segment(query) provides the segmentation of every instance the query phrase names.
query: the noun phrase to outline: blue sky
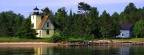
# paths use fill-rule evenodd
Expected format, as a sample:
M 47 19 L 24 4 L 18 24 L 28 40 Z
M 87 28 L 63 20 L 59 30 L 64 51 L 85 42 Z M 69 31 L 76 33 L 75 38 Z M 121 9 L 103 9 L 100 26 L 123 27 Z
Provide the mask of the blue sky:
M 16 13 L 20 13 L 26 17 L 27 17 L 31 14 L 29 13 L 34 11 L 33 10 L 36 6 L 40 9 L 42 9 L 46 7 L 50 7 L 48 8 L 54 12 L 58 11 L 56 10 L 62 7 L 66 7 L 67 11 L 69 11 L 71 9 L 76 13 L 78 9 L 77 8 L 78 2 L 83 2 L 87 3 L 93 7 L 97 7 L 98 10 L 100 14 L 105 10 L 109 13 L 111 14 L 115 12 L 118 12 L 119 13 L 123 11 L 124 9 L 130 2 L 134 3 L 137 8 L 141 8 L 144 7 L 144 0 L 0 0 L 0 5 L 1 9 L 0 7 L 0 12 L 4 11 L 8 11 L 11 10 L 15 12 Z

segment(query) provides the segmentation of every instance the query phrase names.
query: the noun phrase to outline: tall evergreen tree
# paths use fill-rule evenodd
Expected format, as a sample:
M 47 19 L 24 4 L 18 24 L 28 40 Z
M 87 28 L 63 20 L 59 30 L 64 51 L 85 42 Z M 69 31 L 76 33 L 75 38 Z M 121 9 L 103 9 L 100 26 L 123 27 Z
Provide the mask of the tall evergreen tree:
M 71 37 L 74 35 L 73 32 L 74 25 L 73 27 L 74 23 L 73 21 L 74 21 L 72 10 L 70 10 L 70 13 L 66 20 L 65 29 L 65 31 L 64 31 L 66 35 L 66 36 Z
M 20 14 L 16 14 L 12 11 L 5 11 L 7 12 L 2 12 L 0 15 L 0 24 L 1 22 L 0 27 L 1 25 L 0 29 L 0 33 L 1 31 L 0 36 L 12 37 L 17 35 L 16 34 L 18 30 L 18 29 L 21 25 L 23 21 L 24 17 Z
M 112 30 L 111 27 L 113 26 L 111 24 L 112 20 L 110 19 L 110 15 L 105 11 L 103 11 L 102 15 L 100 17 L 100 24 L 99 22 L 100 27 L 100 31 L 103 37 L 106 38 L 109 36 L 110 36 L 110 34 Z
M 89 12 L 86 19 L 87 23 L 86 26 L 87 24 L 86 31 L 87 35 L 90 36 L 92 35 L 99 36 L 99 32 L 98 21 L 98 17 L 99 13 L 97 9 L 98 8 L 91 8 L 93 9 L 89 11 L 91 12 Z
M 15 24 L 16 23 L 14 26 L 14 31 L 15 35 L 13 36 L 17 36 L 17 34 L 19 31 L 20 27 L 21 27 L 23 22 L 24 22 L 25 19 L 24 18 L 21 14 L 18 14 L 17 18 L 15 18 L 16 20 Z
M 83 2 L 79 2 L 78 5 L 78 11 L 79 9 L 78 13 L 79 13 L 86 16 L 89 11 L 91 10 L 91 6 L 88 4 Z
M 52 9 L 51 11 L 48 7 L 44 7 L 46 8 L 42 9 L 43 14 L 41 15 L 48 15 L 50 16 L 48 17 L 53 19 L 54 17 L 54 13 L 53 15 Z
M 120 20 L 119 22 L 120 18 L 118 17 L 120 17 L 118 13 L 116 12 L 115 11 L 111 17 L 112 21 L 111 23 L 112 25 L 112 31 L 110 32 L 113 32 L 109 35 L 112 35 L 114 37 L 120 34 L 120 23 L 119 25 Z
M 36 38 L 36 31 L 33 29 L 30 28 L 32 27 L 30 18 L 27 18 L 22 24 L 21 28 L 20 26 L 18 33 L 17 31 L 17 36 L 19 36 L 21 38 Z
M 132 23 L 133 24 L 139 20 L 141 19 L 137 16 L 137 12 L 138 10 L 135 5 L 136 4 L 130 3 L 125 7 L 124 12 L 122 12 L 120 18 L 121 16 L 121 22 L 124 23 Z
M 55 15 L 55 18 L 54 19 L 56 20 L 56 24 L 60 27 L 58 28 L 61 32 L 62 35 L 62 33 L 65 28 L 67 17 L 67 12 L 65 7 L 63 7 L 59 9 L 58 10 Z M 63 34 L 64 34 L 64 33 L 63 32 Z
M 137 9 L 134 3 L 129 3 L 124 10 L 125 13 L 129 14 L 129 13 L 137 11 Z
M 51 12 L 49 8 L 47 7 L 43 9 L 42 10 L 44 14 L 49 14 Z

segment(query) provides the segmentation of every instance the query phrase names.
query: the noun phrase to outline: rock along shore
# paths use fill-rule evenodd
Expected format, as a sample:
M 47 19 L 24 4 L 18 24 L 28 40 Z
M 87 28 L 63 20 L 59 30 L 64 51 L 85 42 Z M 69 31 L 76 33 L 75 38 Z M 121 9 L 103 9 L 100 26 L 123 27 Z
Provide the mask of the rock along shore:
M 144 45 L 144 42 L 140 42 L 130 41 L 123 41 L 109 40 L 96 40 L 98 41 L 94 41 L 80 42 L 62 42 L 61 45 L 72 46 L 91 46 L 104 45 Z

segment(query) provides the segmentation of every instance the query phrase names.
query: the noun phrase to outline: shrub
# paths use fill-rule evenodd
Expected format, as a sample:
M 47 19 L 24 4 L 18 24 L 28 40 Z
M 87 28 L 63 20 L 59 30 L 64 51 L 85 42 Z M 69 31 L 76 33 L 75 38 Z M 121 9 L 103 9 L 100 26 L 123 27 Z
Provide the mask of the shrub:
M 55 29 L 55 34 L 48 40 L 51 42 L 55 42 L 53 43 L 57 42 L 60 42 L 65 41 L 65 37 L 64 37 L 60 35 L 60 31 L 57 29 L 56 31 Z
M 53 35 L 49 40 L 51 42 L 55 42 L 53 43 L 65 41 L 65 38 L 57 35 Z

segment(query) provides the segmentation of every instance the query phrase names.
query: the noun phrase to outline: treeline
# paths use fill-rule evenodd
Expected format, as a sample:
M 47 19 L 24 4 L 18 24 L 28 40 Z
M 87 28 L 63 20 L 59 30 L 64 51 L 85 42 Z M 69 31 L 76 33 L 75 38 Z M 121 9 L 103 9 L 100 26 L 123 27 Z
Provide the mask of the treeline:
M 144 22 L 141 22 L 141 20 L 144 20 L 144 7 L 142 8 L 136 8 L 136 7 L 133 3 L 129 3 L 125 8 L 124 11 L 123 11 L 119 14 L 116 12 L 115 12 L 111 15 L 104 10 L 100 16 L 99 13 L 99 12 L 96 7 L 92 7 L 88 4 L 83 2 L 79 2 L 81 3 L 78 3 L 78 13 L 73 13 L 71 9 L 69 14 L 68 14 L 66 9 L 67 8 L 63 7 L 57 10 L 57 12 L 52 16 L 51 16 L 55 21 L 58 26 L 58 27 L 56 31 L 57 32 L 59 33 L 59 36 L 66 38 L 82 38 L 86 39 L 101 38 L 115 38 L 115 36 L 120 34 L 120 24 L 134 24 L 138 22 L 139 22 L 140 19 L 141 24 L 137 24 L 140 25 L 137 27 L 135 27 L 133 28 L 137 30 L 135 30 L 133 32 L 133 36 L 136 37 L 136 36 L 139 37 L 144 37 L 143 34 L 144 36 L 144 24 L 143 24 Z M 142 28 L 140 29 L 138 28 L 140 27 Z M 139 29 L 139 32 L 138 30 L 136 29 Z M 116 7 L 115 9 L 117 9 Z M 135 34 L 136 33 L 138 34 Z
M 81 3 L 78 3 L 78 13 L 73 13 L 71 9 L 69 13 L 69 14 L 65 7 L 59 8 L 56 13 L 54 13 L 47 7 L 41 10 L 46 14 L 49 14 L 49 17 L 53 19 L 53 21 L 57 24 L 56 27 L 55 33 L 53 37 L 51 38 L 55 39 L 60 40 L 58 39 L 76 38 L 90 39 L 97 38 L 115 38 L 115 36 L 120 34 L 120 24 L 135 24 L 133 34 L 134 37 L 144 37 L 143 34 L 144 36 L 144 20 L 144 7 L 142 8 L 136 8 L 136 7 L 133 3 L 129 3 L 125 8 L 124 11 L 123 11 L 119 14 L 116 12 L 115 12 L 111 15 L 104 10 L 100 16 L 99 12 L 96 7 L 92 7 L 88 4 L 83 2 L 79 2 Z M 26 18 L 22 17 L 24 16 L 20 14 L 16 14 L 11 11 L 7 11 L 5 12 L 1 12 L 0 15 L 0 37 L 19 37 L 34 38 L 36 33 L 35 32 L 31 27 L 30 17 Z M 115 9 L 117 9 L 116 7 Z
M 31 22 L 30 18 L 26 18 L 28 19 L 24 18 L 24 16 L 23 15 L 14 13 L 13 11 L 4 11 L 6 12 L 1 12 L 0 15 L 0 37 L 13 37 L 28 38 L 34 38 L 35 36 L 35 31 L 31 29 Z

